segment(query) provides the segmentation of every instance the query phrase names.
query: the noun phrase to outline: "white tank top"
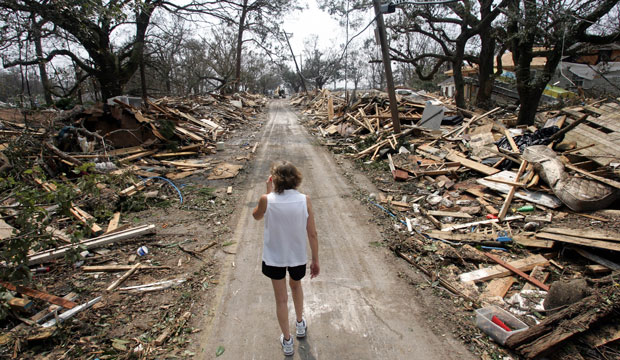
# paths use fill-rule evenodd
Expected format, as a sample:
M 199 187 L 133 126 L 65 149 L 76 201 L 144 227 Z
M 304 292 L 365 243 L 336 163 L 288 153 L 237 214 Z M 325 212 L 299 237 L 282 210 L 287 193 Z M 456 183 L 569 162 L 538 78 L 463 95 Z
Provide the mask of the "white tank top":
M 268 202 L 267 208 L 264 218 L 264 233 L 263 260 L 267 265 L 280 267 L 295 266 L 303 265 L 307 263 L 307 250 L 306 246 L 307 236 L 306 228 L 308 215 L 306 199 L 305 195 L 300 193 L 296 190 L 285 190 L 280 194 L 273 192 L 267 195 Z

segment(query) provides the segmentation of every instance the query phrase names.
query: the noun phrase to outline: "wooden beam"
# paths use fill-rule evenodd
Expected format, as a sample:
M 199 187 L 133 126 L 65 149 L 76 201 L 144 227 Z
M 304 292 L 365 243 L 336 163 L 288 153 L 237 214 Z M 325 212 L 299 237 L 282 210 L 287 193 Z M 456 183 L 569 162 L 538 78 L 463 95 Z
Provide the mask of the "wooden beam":
M 107 234 L 112 232 L 118 228 L 118 226 L 120 219 L 120 212 L 115 212 L 117 213 L 114 213 L 112 218 L 109 223 L 105 233 Z
M 538 238 L 553 240 L 565 243 L 569 243 L 579 245 L 597 248 L 611 250 L 616 251 L 620 251 L 620 243 L 615 243 L 606 241 L 596 240 L 578 237 L 566 235 L 553 234 L 553 233 L 540 232 L 535 235 Z
M 491 167 L 460 156 L 452 152 L 446 156 L 446 160 L 447 159 L 451 161 L 460 163 L 461 165 L 484 174 L 487 175 L 492 175 L 501 171 Z
M 464 282 L 471 281 L 479 282 L 511 275 L 511 271 L 499 265 L 489 267 L 465 273 L 459 275 L 460 281 Z M 536 266 L 545 266 L 548 264 L 548 260 L 541 255 L 537 254 L 536 255 L 532 255 L 526 258 L 510 262 L 508 264 L 522 271 L 528 271 L 532 269 Z
M 141 265 L 139 262 L 134 265 L 124 274 L 118 279 L 109 286 L 106 290 L 108 291 L 112 291 L 122 283 L 134 273 Z
M 517 187 L 516 186 L 512 186 L 501 209 L 499 214 L 498 217 L 501 221 L 503 221 L 507 213 L 513 198 L 517 189 Z M 515 178 L 515 181 L 519 181 L 520 178 L 524 171 L 527 166 L 527 161 L 523 160 L 517 172 L 517 174 Z
M 18 293 L 46 301 L 50 303 L 64 307 L 70 309 L 77 306 L 78 304 L 72 301 L 59 297 L 37 290 L 29 288 L 19 285 L 14 285 L 10 283 L 4 281 L 0 281 L 0 285 L 4 287 L 9 290 L 18 292 Z
M 545 291 L 549 291 L 549 287 L 536 279 L 524 273 L 524 272 L 505 262 L 496 256 L 492 254 L 488 253 L 483 254 L 496 262 L 503 267 L 518 275 L 526 280 L 531 283 L 544 290 Z

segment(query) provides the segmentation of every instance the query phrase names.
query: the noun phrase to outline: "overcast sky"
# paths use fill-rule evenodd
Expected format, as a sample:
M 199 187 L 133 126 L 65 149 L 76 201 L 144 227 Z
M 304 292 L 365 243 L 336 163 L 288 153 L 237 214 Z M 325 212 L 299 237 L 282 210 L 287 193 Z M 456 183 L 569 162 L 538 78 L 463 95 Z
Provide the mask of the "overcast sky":
M 296 55 L 302 53 L 304 46 L 304 40 L 314 35 L 318 35 L 322 49 L 340 44 L 344 42 L 345 34 L 344 30 L 339 25 L 337 20 L 333 18 L 327 13 L 320 10 L 314 0 L 308 0 L 304 3 L 309 7 L 300 12 L 296 12 L 288 15 L 284 22 L 284 28 L 287 33 L 294 33 L 290 40 L 292 48 Z

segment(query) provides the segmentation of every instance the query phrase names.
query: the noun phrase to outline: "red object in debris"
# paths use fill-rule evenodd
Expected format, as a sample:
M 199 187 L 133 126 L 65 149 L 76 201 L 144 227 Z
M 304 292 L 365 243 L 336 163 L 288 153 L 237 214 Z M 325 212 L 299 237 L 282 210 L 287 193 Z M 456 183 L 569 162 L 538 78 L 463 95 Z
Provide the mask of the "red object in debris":
M 486 217 L 488 219 L 497 219 L 499 218 L 495 215 L 491 214 L 487 214 Z
M 392 171 L 393 177 L 395 181 L 407 181 L 409 176 L 409 174 L 405 171 L 398 169 Z
M 509 332 L 513 330 L 509 328 L 505 323 L 500 320 L 497 316 L 493 315 L 492 318 L 492 322 L 499 326 L 506 331 L 507 331 Z

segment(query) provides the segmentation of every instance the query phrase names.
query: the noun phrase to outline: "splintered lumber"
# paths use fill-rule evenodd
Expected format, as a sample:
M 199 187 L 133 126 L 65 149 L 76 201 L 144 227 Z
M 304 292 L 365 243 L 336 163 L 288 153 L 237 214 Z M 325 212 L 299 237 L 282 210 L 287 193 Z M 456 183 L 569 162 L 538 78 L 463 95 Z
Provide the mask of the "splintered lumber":
M 56 305 L 58 305 L 70 309 L 77 306 L 78 304 L 72 301 L 59 297 L 37 290 L 18 285 L 14 285 L 8 282 L 0 281 L 0 285 L 11 291 L 15 291 L 21 294 L 40 299 Z
M 480 242 L 493 240 L 492 234 L 474 233 L 468 233 L 464 234 L 454 233 L 438 230 L 429 230 L 424 232 L 427 235 L 433 238 L 436 238 L 446 240 L 464 242 L 478 243 Z
M 85 225 L 90 227 L 91 231 L 96 235 L 101 234 L 104 230 L 94 222 L 94 217 L 83 210 L 76 206 L 74 206 L 68 210 L 81 222 Z
M 119 192 L 120 197 L 121 196 L 132 196 L 149 185 L 153 182 L 152 179 L 145 179 Z
M 471 281 L 479 282 L 511 275 L 511 271 L 500 265 L 489 267 L 461 274 L 459 276 L 460 281 L 464 282 Z M 527 271 L 531 270 L 536 266 L 545 266 L 548 264 L 548 260 L 541 255 L 537 254 L 518 260 L 507 263 L 511 266 L 521 271 Z
M 111 284 L 106 290 L 108 291 L 112 291 L 122 283 L 134 273 L 141 265 L 139 262 L 134 265 L 124 274 L 118 279 Z
M 461 165 L 471 169 L 477 171 L 486 175 L 492 175 L 500 172 L 500 170 L 487 166 L 466 158 L 460 156 L 453 152 L 450 152 L 445 158 L 451 161 L 460 163 Z
M 553 248 L 555 242 L 551 240 L 536 239 L 532 236 L 518 235 L 513 237 L 513 241 L 520 245 L 527 247 L 545 248 L 549 249 Z
M 56 325 L 57 323 L 61 323 L 72 317 L 79 312 L 87 309 L 91 307 L 96 303 L 100 301 L 103 298 L 100 296 L 96 298 L 87 302 L 87 303 L 79 305 L 61 314 L 56 318 L 53 319 L 41 325 L 45 328 Z
M 124 163 L 138 159 L 142 157 L 144 157 L 152 155 L 156 153 L 158 151 L 156 150 L 151 150 L 149 151 L 145 151 L 130 155 L 124 158 L 119 159 L 120 164 L 121 163 Z
M 542 267 L 537 266 L 531 271 L 530 276 L 538 280 L 542 283 L 546 282 L 550 275 L 550 273 L 545 271 L 544 271 Z M 534 286 L 530 283 L 528 283 L 523 286 L 522 290 L 535 290 Z
M 613 187 L 617 189 L 620 189 L 620 182 L 609 179 L 596 175 L 584 170 L 577 167 L 571 164 L 564 162 L 565 167 L 580 173 L 595 180 L 599 181 Z
M 484 292 L 484 293 L 480 296 L 484 298 L 497 297 L 503 298 L 506 294 L 512 285 L 516 282 L 516 278 L 511 276 L 490 280 Z
M 547 227 L 541 230 L 542 232 L 573 236 L 578 237 L 591 239 L 598 240 L 616 242 L 620 242 L 620 234 L 616 233 L 607 232 L 592 230 L 571 229 L 567 228 L 557 228 Z
M 34 265 L 44 263 L 63 256 L 68 250 L 80 247 L 87 249 L 97 248 L 112 243 L 119 242 L 143 235 L 155 233 L 155 225 L 150 225 L 146 225 L 110 234 L 104 235 L 91 239 L 83 240 L 76 244 L 66 245 L 49 250 L 37 253 L 33 255 L 29 256 L 29 265 Z
M 547 239 L 561 242 L 603 249 L 615 251 L 620 251 L 620 243 L 616 243 L 612 242 L 597 240 L 573 236 L 556 234 L 544 232 L 540 232 L 535 235 L 538 238 Z
M 98 235 L 103 232 L 102 228 L 93 221 L 94 217 L 72 203 L 72 207 L 70 209 L 71 214 L 82 223 L 90 228 L 93 234 Z M 56 187 L 54 184 L 46 182 L 38 178 L 34 178 L 34 181 L 38 184 L 47 192 L 52 192 L 56 191 Z
M 328 119 L 329 121 L 333 121 L 334 115 L 334 105 L 332 96 L 329 96 L 328 99 Z
M 510 189 L 503 205 L 498 216 L 499 219 L 503 221 L 507 213 L 513 198 L 518 187 L 513 185 Z M 527 166 L 527 161 L 523 160 L 521 163 L 516 175 L 515 180 L 518 181 L 525 170 Z
M 440 229 L 443 231 L 451 231 L 459 229 L 468 228 L 475 225 L 479 225 L 495 223 L 499 222 L 499 219 L 490 219 L 488 220 L 483 220 L 469 223 L 461 224 L 457 224 L 449 226 L 443 227 Z M 510 216 L 505 218 L 504 221 L 509 221 L 522 219 L 525 217 L 521 215 L 513 215 L 515 216 Z
M 559 138 L 569 131 L 576 127 L 578 125 L 583 122 L 587 119 L 588 115 L 582 115 L 582 116 L 578 118 L 578 119 L 556 133 L 552 135 L 548 140 L 552 142 Z
M 446 211 L 432 210 L 427 212 L 429 215 L 446 217 L 465 218 L 471 218 L 473 217 L 469 214 L 461 212 Z
M 522 271 L 507 263 L 502 260 L 498 257 L 492 254 L 488 253 L 483 254 L 496 262 L 503 267 L 518 275 L 524 279 L 540 288 L 545 291 L 549 291 L 549 287 L 538 280 L 526 274 Z
M 508 337 L 505 346 L 516 350 L 528 359 L 534 358 L 543 354 L 573 336 L 587 331 L 591 326 L 604 319 L 614 312 L 620 310 L 620 302 L 616 301 L 606 301 L 614 294 L 606 294 L 603 292 L 599 292 L 581 300 L 560 311 L 551 315 L 536 325 L 532 326 L 526 330 L 514 334 Z
M 118 226 L 120 219 L 120 212 L 115 212 L 117 213 L 114 213 L 112 218 L 109 223 L 105 233 L 107 234 L 112 232 L 118 228 Z

